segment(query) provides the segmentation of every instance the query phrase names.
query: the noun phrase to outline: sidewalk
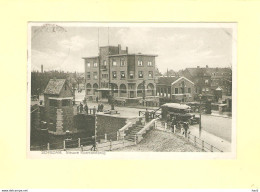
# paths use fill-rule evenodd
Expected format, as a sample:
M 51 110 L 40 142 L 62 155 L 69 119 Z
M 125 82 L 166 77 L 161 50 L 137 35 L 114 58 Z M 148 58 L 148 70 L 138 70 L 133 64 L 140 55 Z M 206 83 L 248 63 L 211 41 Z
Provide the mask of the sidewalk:
M 200 140 L 201 139 L 210 144 L 216 147 L 224 152 L 231 152 L 231 143 L 221 138 L 214 135 L 203 130 L 202 129 L 201 136 Z M 199 138 L 199 129 L 196 127 L 192 126 L 191 125 L 189 129 L 191 134 Z

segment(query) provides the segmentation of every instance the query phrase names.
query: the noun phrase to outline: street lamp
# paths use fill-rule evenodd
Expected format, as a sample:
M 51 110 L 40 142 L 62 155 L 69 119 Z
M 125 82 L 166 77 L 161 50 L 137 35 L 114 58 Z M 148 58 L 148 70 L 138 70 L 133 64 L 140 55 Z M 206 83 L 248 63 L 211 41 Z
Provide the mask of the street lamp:
M 201 106 L 202 96 L 203 95 L 199 94 L 200 103 L 199 110 L 200 115 L 199 128 L 199 137 L 201 137 L 202 126 L 201 125 Z
M 110 100 L 111 104 L 111 110 L 114 110 L 114 87 L 113 83 L 110 83 L 111 89 L 111 102 Z

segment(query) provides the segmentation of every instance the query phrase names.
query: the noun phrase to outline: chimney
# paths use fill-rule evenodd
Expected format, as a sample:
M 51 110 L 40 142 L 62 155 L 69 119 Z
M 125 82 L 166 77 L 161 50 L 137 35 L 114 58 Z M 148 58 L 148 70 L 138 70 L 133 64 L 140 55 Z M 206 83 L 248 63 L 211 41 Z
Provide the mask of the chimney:
M 126 54 L 128 54 L 128 47 L 126 47 Z
M 118 54 L 122 53 L 121 52 L 121 46 L 122 45 L 118 44 Z
M 41 73 L 43 73 L 43 65 L 41 65 Z

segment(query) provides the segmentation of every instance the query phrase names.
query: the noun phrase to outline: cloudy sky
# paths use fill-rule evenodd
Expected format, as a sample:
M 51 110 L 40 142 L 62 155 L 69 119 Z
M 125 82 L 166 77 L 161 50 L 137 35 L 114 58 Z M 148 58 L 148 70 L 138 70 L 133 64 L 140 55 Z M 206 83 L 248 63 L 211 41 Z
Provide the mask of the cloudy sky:
M 109 35 L 109 45 L 116 45 L 120 44 L 124 50 L 127 45 L 130 53 L 138 53 L 157 54 L 156 63 L 160 71 L 164 73 L 167 69 L 179 70 L 188 67 L 194 67 L 199 66 L 204 67 L 207 65 L 210 67 L 230 67 L 232 62 L 232 29 L 228 28 L 191 28 L 169 27 L 165 28 L 149 27 L 110 27 L 108 32 L 108 27 L 63 27 L 64 30 L 45 30 L 40 27 L 32 27 L 31 38 L 31 62 L 32 70 L 39 70 L 42 63 L 44 66 L 44 70 L 58 70 L 84 72 L 84 62 L 82 57 L 95 56 L 98 54 L 98 30 L 99 32 L 99 45 L 104 46 L 108 45 L 108 33 Z

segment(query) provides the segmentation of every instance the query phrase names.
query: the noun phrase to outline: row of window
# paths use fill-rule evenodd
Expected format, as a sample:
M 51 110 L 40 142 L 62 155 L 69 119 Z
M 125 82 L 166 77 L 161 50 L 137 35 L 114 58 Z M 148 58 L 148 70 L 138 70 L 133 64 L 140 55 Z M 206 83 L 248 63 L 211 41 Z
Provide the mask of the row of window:
M 126 65 L 126 61 L 124 60 L 120 60 L 120 66 L 124 66 Z M 143 66 L 143 61 L 139 60 L 138 61 L 138 66 Z M 148 61 L 147 64 L 147 66 L 153 66 L 152 61 Z M 116 61 L 112 61 L 112 66 L 117 66 L 117 62 Z M 97 68 L 98 66 L 97 62 L 94 62 L 93 65 L 93 67 Z M 103 61 L 103 66 L 106 66 L 107 64 L 106 60 Z M 87 67 L 91 67 L 91 64 L 89 63 L 87 63 Z
M 174 94 L 184 94 L 184 88 L 175 88 L 174 90 Z M 188 88 L 188 93 L 191 93 L 191 88 Z
M 125 71 L 120 71 L 120 77 L 121 79 L 125 79 L 126 78 L 126 74 Z M 143 72 L 144 71 L 138 71 L 138 78 L 142 78 L 144 77 Z M 117 78 L 117 71 L 112 71 L 112 78 L 115 79 Z M 148 78 L 153 78 L 153 71 L 149 71 L 148 74 Z M 93 79 L 98 79 L 98 77 L 97 72 L 93 72 Z M 108 74 L 102 74 L 102 79 L 108 79 Z M 87 72 L 87 79 L 91 79 L 91 73 L 89 72 Z M 134 74 L 132 73 L 129 74 L 130 79 L 133 79 L 134 78 Z
M 120 77 L 121 79 L 125 79 L 126 75 L 124 71 L 121 71 L 120 73 Z M 143 71 L 138 71 L 138 78 L 143 78 L 144 76 Z M 116 79 L 117 77 L 117 72 L 115 71 L 113 71 L 112 74 L 113 79 Z M 153 71 L 149 71 L 148 74 L 148 78 L 153 78 Z M 130 79 L 133 79 L 134 78 L 134 74 L 132 73 L 129 74 Z

